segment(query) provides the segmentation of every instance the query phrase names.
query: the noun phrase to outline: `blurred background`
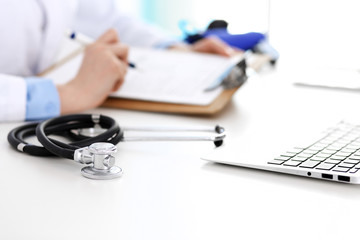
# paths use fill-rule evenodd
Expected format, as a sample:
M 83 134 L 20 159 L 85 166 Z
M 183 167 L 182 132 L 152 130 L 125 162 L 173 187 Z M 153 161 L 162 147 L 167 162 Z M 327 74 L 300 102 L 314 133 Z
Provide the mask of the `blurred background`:
M 192 25 L 195 30 L 203 31 L 213 19 L 223 19 L 229 23 L 229 32 L 238 34 L 252 31 L 264 33 L 268 33 L 269 43 L 279 51 L 281 64 L 298 64 L 315 66 L 319 65 L 358 70 L 360 61 L 360 36 L 358 24 L 360 20 L 360 2 L 355 0 L 307 0 L 295 1 L 273 0 L 225 0 L 217 1 L 195 0 L 118 0 L 122 10 L 130 13 L 152 24 L 159 26 L 171 34 L 181 38 L 183 34 L 179 27 L 179 23 L 185 21 Z

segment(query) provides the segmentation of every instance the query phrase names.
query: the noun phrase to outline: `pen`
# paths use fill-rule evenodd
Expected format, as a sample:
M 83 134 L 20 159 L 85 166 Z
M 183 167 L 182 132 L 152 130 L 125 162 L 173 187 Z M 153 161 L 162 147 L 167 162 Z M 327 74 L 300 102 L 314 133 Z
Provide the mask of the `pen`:
M 93 40 L 89 37 L 83 34 L 78 32 L 70 31 L 69 30 L 65 32 L 65 35 L 69 38 L 76 41 L 81 44 L 85 46 L 89 45 L 89 44 L 93 43 Z M 128 66 L 132 68 L 136 68 L 136 65 L 134 63 L 130 62 L 128 62 Z

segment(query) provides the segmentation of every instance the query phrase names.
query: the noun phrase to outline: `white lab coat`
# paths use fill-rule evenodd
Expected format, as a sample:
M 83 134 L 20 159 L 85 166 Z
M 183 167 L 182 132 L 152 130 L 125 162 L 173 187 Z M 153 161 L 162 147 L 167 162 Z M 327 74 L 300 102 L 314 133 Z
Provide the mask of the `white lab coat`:
M 64 39 L 64 32 L 69 28 L 86 34 L 95 39 L 111 27 L 116 28 L 119 33 L 120 41 L 130 45 L 150 47 L 170 39 L 162 33 L 156 29 L 148 26 L 139 21 L 120 12 L 115 0 L 0 0 L 0 106 L 0 121 L 23 121 L 25 117 L 26 97 L 26 84 L 23 77 L 35 75 L 43 71 L 53 63 Z

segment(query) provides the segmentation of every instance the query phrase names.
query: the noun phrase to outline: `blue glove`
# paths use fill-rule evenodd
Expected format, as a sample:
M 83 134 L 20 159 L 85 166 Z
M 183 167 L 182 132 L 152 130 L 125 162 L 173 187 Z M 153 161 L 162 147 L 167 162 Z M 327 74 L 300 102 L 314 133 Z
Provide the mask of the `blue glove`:
M 226 29 L 223 28 L 219 29 L 221 28 L 217 29 L 210 29 L 203 33 L 202 36 L 204 37 L 208 37 L 215 36 L 225 42 L 229 45 L 245 51 L 248 50 L 252 49 L 261 41 L 265 39 L 265 35 L 260 33 L 255 32 L 251 32 L 243 34 L 229 34 Z

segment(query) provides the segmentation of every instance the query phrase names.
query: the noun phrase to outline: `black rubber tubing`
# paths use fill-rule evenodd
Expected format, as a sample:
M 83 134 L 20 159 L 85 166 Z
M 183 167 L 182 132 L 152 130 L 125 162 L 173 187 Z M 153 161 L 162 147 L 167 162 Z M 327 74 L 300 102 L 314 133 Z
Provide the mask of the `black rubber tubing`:
M 55 155 L 71 159 L 73 159 L 73 154 L 76 149 L 90 145 L 95 142 L 108 142 L 115 145 L 123 139 L 123 133 L 117 123 L 111 118 L 106 116 L 100 115 L 98 122 L 94 122 L 92 114 L 77 114 L 75 115 L 67 115 L 47 120 L 41 123 L 37 122 L 24 125 L 13 129 L 8 135 L 8 141 L 14 148 L 20 151 L 18 148 L 19 144 L 23 144 L 23 148 L 22 151 L 31 155 L 38 156 L 51 156 Z M 90 128 L 95 126 L 95 124 L 99 124 L 103 128 L 107 129 L 107 131 L 95 137 L 78 136 L 70 131 L 72 130 L 82 128 Z M 39 142 L 44 146 L 38 146 L 27 143 L 24 139 L 30 136 L 34 136 L 37 135 Z M 47 135 L 60 135 L 75 142 L 67 144 L 51 138 Z
M 47 120 L 39 124 L 36 129 L 36 135 L 40 143 L 50 152 L 56 155 L 64 158 L 73 159 L 75 150 L 73 145 L 67 144 L 63 144 L 60 146 L 53 142 L 47 137 L 45 129 L 53 125 L 66 122 L 76 121 L 93 122 L 93 115 L 89 114 L 79 114 L 75 115 L 68 115 L 55 118 Z M 122 133 L 119 126 L 113 119 L 106 116 L 100 115 L 99 120 L 99 125 L 104 124 L 109 126 L 107 131 L 96 136 L 91 138 L 82 140 L 78 142 L 80 145 L 85 144 L 99 142 L 107 142 L 116 136 Z M 81 147 L 76 146 L 77 149 Z M 88 140 L 91 139 L 91 142 Z

